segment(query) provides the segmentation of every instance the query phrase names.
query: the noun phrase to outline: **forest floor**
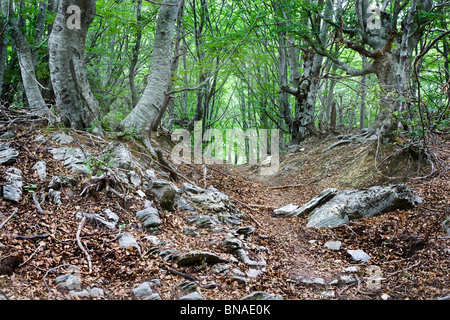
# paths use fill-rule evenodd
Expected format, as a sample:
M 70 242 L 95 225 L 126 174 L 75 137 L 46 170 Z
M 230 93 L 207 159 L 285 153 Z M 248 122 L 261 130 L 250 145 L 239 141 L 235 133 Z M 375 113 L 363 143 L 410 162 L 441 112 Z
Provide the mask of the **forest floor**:
M 389 299 L 410 300 L 435 299 L 450 295 L 450 239 L 442 230 L 442 223 L 450 214 L 450 186 L 448 172 L 430 178 L 411 180 L 412 176 L 426 175 L 428 167 L 418 165 L 394 146 L 379 148 L 374 143 L 340 146 L 325 153 L 321 152 L 333 142 L 329 139 L 313 139 L 303 145 L 304 151 L 282 155 L 280 173 L 268 179 L 258 175 L 258 167 L 215 165 L 207 168 L 207 184 L 230 196 L 232 202 L 247 215 L 243 225 L 253 225 L 256 229 L 251 236 L 253 247 L 266 249 L 254 252 L 267 262 L 264 272 L 255 277 L 246 276 L 246 285 L 233 281 L 228 272 L 216 273 L 210 268 L 182 267 L 151 253 L 154 246 L 148 242 L 134 214 L 144 207 L 144 200 L 136 196 L 126 207 L 115 196 L 102 191 L 88 197 L 79 196 L 89 182 L 84 179 L 72 190 L 64 190 L 61 199 L 64 205 L 56 205 L 47 202 L 42 204 L 44 214 L 40 214 L 32 198 L 33 191 L 45 190 L 52 176 L 69 174 L 62 164 L 55 161 L 47 150 L 54 145 L 50 138 L 53 131 L 37 124 L 27 127 L 13 124 L 9 129 L 15 130 L 15 138 L 9 142 L 21 151 L 17 161 L 13 166 L 23 171 L 25 190 L 20 204 L 0 201 L 0 221 L 4 221 L 17 207 L 17 214 L 5 224 L 0 232 L 0 261 L 6 257 L 18 258 L 11 273 L 0 275 L 0 294 L 14 300 L 31 299 L 74 299 L 67 291 L 58 290 L 53 281 L 69 265 L 79 266 L 82 270 L 83 286 L 102 288 L 106 294 L 99 299 L 134 299 L 131 290 L 146 280 L 159 279 L 162 285 L 156 291 L 166 300 L 178 299 L 183 294 L 177 285 L 189 278 L 195 278 L 200 286 L 213 281 L 219 285 L 213 289 L 200 289 L 203 298 L 214 300 L 237 300 L 257 290 L 281 295 L 285 300 L 326 299 L 340 300 L 381 299 L 382 294 L 389 295 Z M 290 204 L 303 205 L 326 188 L 363 188 L 374 185 L 385 185 L 395 182 L 407 183 L 425 200 L 423 204 L 409 210 L 399 210 L 372 218 L 358 220 L 336 228 L 306 228 L 306 217 L 287 218 L 274 215 L 272 210 Z M 215 252 L 226 258 L 232 257 L 220 246 L 229 229 L 216 233 L 200 229 L 200 237 L 193 238 L 182 233 L 183 228 L 189 226 L 182 211 L 168 212 L 163 211 L 164 226 L 155 233 L 163 247 L 183 252 L 199 249 Z M 120 216 L 122 226 L 137 238 L 144 254 L 119 248 L 117 244 L 117 233 L 94 224 L 84 226 L 81 238 L 92 259 L 92 271 L 88 272 L 86 256 L 77 244 L 78 222 L 74 214 L 82 210 L 92 213 L 100 212 L 108 207 Z M 71 131 L 77 142 L 74 146 L 81 145 L 92 154 L 100 152 L 108 141 Z M 203 187 L 203 171 L 201 166 L 181 165 L 177 169 L 186 177 Z M 445 165 L 449 165 L 450 145 L 448 138 L 440 137 L 433 146 Z M 382 274 L 381 286 L 375 290 L 368 288 L 366 279 L 372 266 L 377 266 Z M 355 275 L 356 281 L 337 286 L 328 283 L 350 273 L 343 270 L 351 266 L 358 266 L 359 270 Z M 372 258 L 366 264 L 356 263 L 347 253 L 347 249 L 362 249 Z M 41 182 L 32 166 L 39 160 L 47 161 L 47 179 Z M 324 242 L 336 240 L 343 242 L 340 250 L 334 251 L 324 247 Z M 38 144 L 33 140 L 41 133 L 48 140 Z M 312 283 L 308 281 L 321 277 L 326 283 Z M 245 273 L 249 269 L 240 262 L 237 266 Z M 385 160 L 374 163 L 375 155 Z M 46 234 L 43 240 L 32 236 Z M 147 199 L 155 199 L 147 191 Z

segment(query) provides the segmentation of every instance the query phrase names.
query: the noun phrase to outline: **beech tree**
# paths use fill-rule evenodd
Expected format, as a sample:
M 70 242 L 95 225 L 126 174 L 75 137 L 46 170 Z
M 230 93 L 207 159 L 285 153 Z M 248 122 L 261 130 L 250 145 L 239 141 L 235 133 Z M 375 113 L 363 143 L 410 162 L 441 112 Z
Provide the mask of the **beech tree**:
M 370 60 L 362 69 L 354 68 L 328 51 L 318 37 L 310 33 L 301 36 L 314 48 L 316 52 L 330 59 L 336 66 L 351 76 L 363 76 L 369 74 L 376 74 L 382 91 L 382 96 L 380 100 L 381 112 L 375 124 L 365 134 L 366 138 L 375 135 L 388 135 L 397 128 L 398 119 L 391 116 L 396 112 L 400 112 L 405 109 L 410 92 L 408 86 L 411 74 L 411 61 L 413 52 L 421 38 L 428 23 L 432 21 L 432 16 L 426 14 L 436 9 L 431 0 L 396 1 L 384 0 L 379 7 L 369 0 L 356 0 L 354 6 L 355 10 L 351 13 L 356 17 L 356 21 L 346 18 L 343 12 L 343 1 L 336 0 L 334 18 L 326 21 L 334 26 L 337 40 L 347 48 L 355 51 Z
M 125 132 L 131 133 L 137 135 L 139 139 L 152 154 L 154 154 L 150 141 L 150 135 L 153 122 L 157 118 L 164 101 L 170 81 L 172 63 L 173 45 L 174 32 L 177 19 L 182 0 L 166 0 L 162 3 L 158 16 L 154 42 L 154 46 L 151 67 L 146 88 L 143 94 L 135 108 L 131 112 L 121 123 L 121 129 Z
M 17 13 L 17 8 L 12 1 L 2 0 L 1 3 L 3 16 L 6 18 L 6 26 L 10 34 L 10 38 L 17 53 L 18 60 L 20 67 L 21 76 L 29 107 L 33 113 L 44 115 L 53 121 L 54 118 L 47 106 L 41 92 L 42 85 L 40 85 L 37 79 L 35 71 L 35 61 L 33 58 L 32 51 L 26 35 L 23 31 L 22 28 L 25 23 L 24 19 L 19 15 Z
M 65 124 L 73 128 L 82 130 L 96 126 L 100 113 L 99 105 L 90 88 L 85 63 L 85 43 L 89 27 L 95 17 L 96 9 L 95 0 L 61 0 L 59 5 L 57 14 L 49 40 L 50 63 L 49 63 L 51 78 L 56 98 L 56 103 L 60 110 L 60 114 L 62 119 Z

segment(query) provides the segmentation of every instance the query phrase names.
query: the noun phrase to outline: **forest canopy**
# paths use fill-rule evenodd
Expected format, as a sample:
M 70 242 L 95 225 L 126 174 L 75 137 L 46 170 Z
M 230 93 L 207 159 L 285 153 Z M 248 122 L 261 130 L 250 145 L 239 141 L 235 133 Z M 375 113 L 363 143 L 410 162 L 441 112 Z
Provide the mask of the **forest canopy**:
M 178 128 L 193 130 L 195 122 L 201 121 L 203 129 L 279 129 L 282 148 L 328 132 L 354 133 L 358 140 L 368 139 L 374 135 L 395 139 L 399 134 L 415 143 L 423 144 L 429 134 L 438 134 L 448 129 L 450 110 L 450 82 L 448 36 L 449 2 L 426 0 L 401 1 L 339 0 L 304 1 L 216 0 L 167 0 L 163 1 L 123 0 L 110 1 L 98 0 L 1 0 L 0 70 L 1 96 L 4 107 L 21 107 L 72 128 L 91 131 L 103 135 L 107 132 L 119 132 L 136 138 L 151 150 L 149 132 L 164 128 L 170 132 Z

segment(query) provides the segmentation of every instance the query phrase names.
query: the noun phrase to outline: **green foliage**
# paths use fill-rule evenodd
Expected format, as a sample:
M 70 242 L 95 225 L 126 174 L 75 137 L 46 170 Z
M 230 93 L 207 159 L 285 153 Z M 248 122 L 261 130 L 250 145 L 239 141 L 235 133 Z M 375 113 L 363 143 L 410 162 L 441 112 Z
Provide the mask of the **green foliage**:
M 92 176 L 100 176 L 104 174 L 107 170 L 113 168 L 113 159 L 111 155 L 107 154 L 103 155 L 98 158 L 93 156 L 90 156 L 84 163 L 88 169 L 89 174 Z

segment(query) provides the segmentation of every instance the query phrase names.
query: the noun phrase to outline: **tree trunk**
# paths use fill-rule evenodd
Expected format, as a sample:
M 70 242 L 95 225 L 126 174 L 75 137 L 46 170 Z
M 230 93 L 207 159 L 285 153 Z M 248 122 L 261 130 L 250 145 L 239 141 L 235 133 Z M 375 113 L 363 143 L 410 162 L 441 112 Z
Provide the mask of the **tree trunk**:
M 5 72 L 6 67 L 7 55 L 7 42 L 5 37 L 3 32 L 3 34 L 0 34 L 0 97 L 2 96 L 3 90 L 3 80 Z
M 121 129 L 126 132 L 137 134 L 141 141 L 150 152 L 154 155 L 153 149 L 150 143 L 150 133 L 153 122 L 158 115 L 168 89 L 170 81 L 172 61 L 174 31 L 179 10 L 182 0 L 165 0 L 162 5 L 158 15 L 151 68 L 148 78 L 148 84 L 138 104 L 126 118 L 121 122 Z
M 142 34 L 142 24 L 141 26 L 142 16 L 141 12 L 142 4 L 142 0 L 137 1 L 136 17 L 137 21 L 136 42 L 135 46 L 133 49 L 133 57 L 130 63 L 129 74 L 129 79 L 130 87 L 132 98 L 132 108 L 136 107 L 138 103 L 138 97 L 135 85 L 135 79 L 136 73 L 135 69 L 138 61 L 140 51 Z
M 181 33 L 182 18 L 184 9 L 184 0 L 182 0 L 178 14 L 177 33 L 175 42 L 174 53 L 174 58 L 172 59 L 171 72 L 171 79 L 168 87 L 168 91 L 172 90 L 172 79 L 176 76 L 178 69 L 179 63 L 179 59 L 182 53 L 181 52 L 180 46 L 182 34 Z M 174 102 L 174 96 L 166 94 L 164 101 L 157 116 L 154 120 L 152 127 L 152 131 L 157 131 L 158 126 L 160 125 L 163 117 L 166 112 L 167 108 L 171 105 L 173 106 Z
M 367 87 L 366 89 L 367 75 L 363 75 L 361 80 L 360 89 L 360 130 L 363 130 L 365 127 L 366 107 Z M 365 56 L 361 55 L 362 61 L 362 67 L 364 70 L 367 66 L 367 59 Z
M 51 120 L 53 117 L 46 105 L 41 93 L 40 86 L 36 78 L 35 70 L 33 60 L 31 49 L 26 36 L 19 27 L 19 22 L 16 16 L 12 5 L 12 1 L 2 0 L 2 6 L 3 14 L 8 17 L 8 29 L 15 48 L 17 52 L 24 89 L 29 106 L 32 111 L 38 114 L 50 116 Z
M 60 110 L 62 120 L 66 125 L 76 129 L 83 130 L 96 124 L 99 133 L 101 133 L 100 125 L 94 123 L 98 120 L 100 112 L 100 107 L 91 90 L 88 80 L 86 67 L 84 58 L 85 54 L 85 43 L 89 27 L 93 20 L 96 12 L 95 0 L 61 0 L 58 11 L 49 40 L 50 68 L 51 79 L 54 89 L 57 104 Z M 75 11 L 71 11 L 76 5 L 81 10 L 78 18 Z

